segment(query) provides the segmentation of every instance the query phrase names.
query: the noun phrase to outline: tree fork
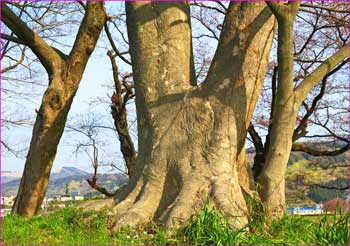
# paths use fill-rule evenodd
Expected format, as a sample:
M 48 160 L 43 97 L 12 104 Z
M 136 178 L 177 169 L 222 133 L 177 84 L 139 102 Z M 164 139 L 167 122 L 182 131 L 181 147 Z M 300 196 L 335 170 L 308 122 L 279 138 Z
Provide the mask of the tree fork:
M 49 84 L 43 96 L 41 106 L 37 115 L 33 130 L 30 146 L 26 160 L 23 175 L 21 179 L 20 186 L 12 209 L 12 213 L 30 217 L 38 213 L 45 194 L 49 179 L 50 173 L 56 153 L 58 145 L 64 129 L 68 113 L 74 97 L 76 93 L 86 65 L 106 21 L 106 15 L 103 2 L 97 3 L 89 2 L 84 17 L 82 21 L 72 49 L 68 57 L 57 49 L 49 46 L 40 36 L 33 31 L 2 2 L 3 21 L 36 55 L 48 73 L 49 80 Z
M 274 20 L 271 12 L 264 3 L 231 3 L 225 19 L 218 47 L 205 82 L 202 85 L 191 87 L 191 40 L 189 7 L 187 3 L 126 2 L 127 25 L 135 86 L 139 144 L 135 178 L 131 180 L 124 198 L 119 197 L 118 202 L 112 210 L 114 225 L 112 229 L 116 230 L 124 225 L 134 225 L 141 224 L 153 219 L 164 224 L 168 227 L 182 227 L 196 210 L 202 208 L 206 201 L 210 200 L 227 215 L 233 226 L 241 228 L 247 224 L 247 208 L 238 176 L 238 165 L 242 166 L 237 159 L 245 160 L 243 152 L 245 137 L 264 78 L 267 69 L 268 59 L 274 33 Z M 251 65 L 258 60 L 258 66 Z

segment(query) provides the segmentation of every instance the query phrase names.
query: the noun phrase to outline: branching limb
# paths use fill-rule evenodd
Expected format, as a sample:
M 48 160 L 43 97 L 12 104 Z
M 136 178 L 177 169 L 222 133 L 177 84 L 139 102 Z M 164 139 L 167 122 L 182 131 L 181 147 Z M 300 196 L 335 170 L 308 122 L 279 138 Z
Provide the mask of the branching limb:
M 292 147 L 292 151 L 301 151 L 310 155 L 315 156 L 335 156 L 344 153 L 350 149 L 350 147 L 349 143 L 347 144 L 343 147 L 339 149 L 335 150 L 318 150 L 310 148 L 307 144 L 299 143 L 293 143 Z
M 9 66 L 4 68 L 1 70 L 1 74 L 2 74 L 16 68 L 17 67 L 24 61 L 26 48 L 25 46 L 22 50 L 21 55 L 21 56 L 15 63 L 15 64 Z
M 57 52 L 51 47 L 36 33 L 27 26 L 3 1 L 2 4 L 2 20 L 13 32 L 17 37 L 30 47 L 32 51 L 36 54 L 42 64 L 45 68 L 47 70 L 48 74 L 52 74 L 54 67 L 56 63 L 61 61 L 61 58 Z
M 136 157 L 137 155 L 135 147 L 129 132 L 127 118 L 126 104 L 134 95 L 130 86 L 126 84 L 126 79 L 132 75 L 127 75 L 123 80 L 123 85 L 125 89 L 122 89 L 122 84 L 119 79 L 118 67 L 115 60 L 116 55 L 110 50 L 107 54 L 109 57 L 111 62 L 113 74 L 115 88 L 115 92 L 111 98 L 112 105 L 111 106 L 111 112 L 114 120 L 114 124 L 116 128 L 119 138 L 121 151 L 123 155 L 126 165 L 128 169 L 128 173 L 130 178 L 136 173 Z M 124 97 L 121 93 L 125 92 Z
M 73 69 L 77 69 L 76 74 L 82 74 L 84 70 L 89 57 L 92 52 L 95 48 L 96 42 L 99 36 L 95 34 L 97 30 L 98 31 L 103 27 L 105 23 L 107 18 L 103 2 L 92 2 L 88 1 L 86 5 L 86 11 L 83 19 L 80 26 L 72 49 L 69 55 L 69 63 Z M 76 78 L 75 82 L 80 81 L 80 78 Z
M 106 34 L 109 41 L 111 45 L 113 50 L 118 57 L 124 62 L 129 65 L 131 65 L 131 61 L 127 60 L 123 55 L 118 49 L 116 46 L 116 45 L 111 34 L 108 26 L 107 23 L 106 23 L 104 27 L 105 31 Z
M 296 98 L 301 105 L 303 99 L 304 101 L 310 91 L 325 75 L 333 70 L 338 64 L 342 62 L 349 57 L 349 44 L 347 44 L 320 65 L 307 77 L 297 86 L 295 90 L 295 94 Z
M 303 103 L 307 112 L 305 114 L 297 127 L 294 131 L 293 136 L 293 141 L 295 141 L 299 139 L 300 138 L 305 136 L 307 132 L 306 131 L 307 125 L 310 117 L 314 112 L 316 109 L 317 103 L 321 100 L 324 95 L 327 83 L 327 79 L 333 74 L 339 70 L 346 64 L 348 63 L 349 59 L 347 59 L 341 63 L 334 69 L 325 76 L 322 80 L 321 89 L 317 96 L 313 99 L 311 106 L 309 108 L 305 102 Z

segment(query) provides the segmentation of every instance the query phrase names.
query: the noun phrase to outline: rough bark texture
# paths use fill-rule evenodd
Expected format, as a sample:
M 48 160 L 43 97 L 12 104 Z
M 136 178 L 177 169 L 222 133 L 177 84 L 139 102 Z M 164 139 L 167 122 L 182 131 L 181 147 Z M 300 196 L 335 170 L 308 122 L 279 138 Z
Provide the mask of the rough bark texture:
M 120 149 L 123 155 L 124 160 L 128 170 L 128 174 L 129 178 L 130 178 L 136 174 L 136 164 L 137 154 L 131 137 L 129 133 L 129 129 L 127 117 L 126 103 L 135 95 L 125 82 L 123 86 L 124 86 L 125 93 L 123 93 L 122 84 L 120 80 L 119 81 L 118 67 L 115 60 L 116 55 L 114 55 L 110 50 L 107 54 L 110 58 L 113 74 L 115 91 L 111 98 L 112 105 L 111 106 L 111 112 L 114 122 L 120 143 Z
M 115 216 L 113 231 L 124 225 L 134 226 L 154 219 L 165 224 L 168 228 L 183 226 L 196 208 L 201 208 L 209 199 L 226 214 L 232 225 L 239 228 L 247 224 L 248 211 L 240 185 L 238 174 L 239 165 L 245 165 L 244 139 L 267 68 L 268 58 L 273 36 L 274 22 L 271 12 L 264 3 L 231 3 L 224 24 L 218 47 L 206 80 L 201 86 L 191 86 L 191 76 L 193 68 L 191 61 L 191 33 L 189 19 L 189 7 L 187 3 L 130 2 L 126 4 L 128 29 L 135 87 L 138 124 L 138 153 L 136 174 L 129 183 L 115 198 L 115 205 L 106 202 L 106 207 L 112 207 L 112 212 Z M 87 208 L 96 209 L 96 204 L 90 202 Z
M 46 191 L 51 169 L 55 156 L 59 142 L 63 132 L 69 110 L 78 87 L 88 60 L 96 44 L 97 40 L 105 22 L 106 17 L 103 3 L 89 3 L 87 5 L 87 10 L 78 32 L 74 46 L 69 56 L 64 55 L 56 49 L 50 47 L 38 35 L 33 32 L 3 4 L 3 14 L 5 17 L 4 21 L 7 26 L 32 49 L 48 72 L 49 80 L 49 85 L 43 96 L 42 102 L 39 110 L 38 110 L 28 154 L 26 159 L 24 171 L 17 196 L 12 209 L 12 213 L 30 217 L 38 212 Z

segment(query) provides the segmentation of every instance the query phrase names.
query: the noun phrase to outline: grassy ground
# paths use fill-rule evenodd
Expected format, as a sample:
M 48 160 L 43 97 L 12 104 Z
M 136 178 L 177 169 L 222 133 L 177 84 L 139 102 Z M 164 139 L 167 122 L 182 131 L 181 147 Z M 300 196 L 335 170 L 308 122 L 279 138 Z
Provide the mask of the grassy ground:
M 249 233 L 245 230 L 237 231 L 231 229 L 227 222 L 220 213 L 208 205 L 205 209 L 192 218 L 188 226 L 183 230 L 175 232 L 170 236 L 161 228 L 153 224 L 148 224 L 142 227 L 134 229 L 124 228 L 111 236 L 108 232 L 108 217 L 102 213 L 90 213 L 72 208 L 67 208 L 48 215 L 35 217 L 28 220 L 19 217 L 7 216 L 3 219 L 2 230 L 2 244 L 8 244 L 155 244 L 178 243 L 203 244 L 284 244 L 348 244 L 350 240 L 350 232 L 348 228 L 348 215 L 322 217 L 317 221 L 302 217 L 295 217 L 287 216 L 279 221 L 274 222 L 269 229 L 265 229 L 261 222 L 251 221 Z

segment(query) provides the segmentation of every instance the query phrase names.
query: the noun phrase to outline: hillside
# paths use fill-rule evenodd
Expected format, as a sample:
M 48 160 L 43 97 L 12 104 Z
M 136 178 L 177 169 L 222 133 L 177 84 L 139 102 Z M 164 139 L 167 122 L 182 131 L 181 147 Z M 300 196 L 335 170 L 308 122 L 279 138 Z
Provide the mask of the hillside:
M 295 206 L 318 203 L 322 203 L 331 199 L 338 197 L 345 198 L 349 191 L 350 190 L 337 191 L 339 190 L 321 188 L 317 185 L 321 185 L 329 187 L 344 187 L 349 185 L 349 169 L 350 151 L 336 156 L 322 156 L 318 157 L 312 156 L 303 152 L 292 152 L 288 164 L 286 186 L 286 198 L 288 206 Z M 333 148 L 335 147 L 333 145 L 322 143 L 308 143 L 315 149 L 321 150 Z M 252 166 L 255 153 L 255 148 L 249 148 L 247 151 L 248 160 Z M 336 148 L 342 147 L 341 143 L 336 143 Z
M 87 195 L 95 193 L 95 192 L 89 185 L 86 181 L 87 178 L 91 178 L 92 174 L 81 170 L 74 167 L 62 167 L 62 168 L 52 173 L 50 179 L 47 192 L 47 197 L 52 197 L 65 195 L 66 191 L 67 186 L 69 195 Z M 2 172 L 2 178 L 3 182 L 2 187 L 2 192 L 4 196 L 15 196 L 20 182 L 20 176 L 16 176 L 12 173 L 8 172 Z M 111 174 L 98 174 L 98 182 L 104 185 L 108 189 L 113 190 L 119 187 L 127 182 L 128 178 L 126 175 L 113 173 Z M 10 176 L 6 175 L 10 174 Z
M 347 185 L 349 177 L 347 172 L 348 168 L 347 164 L 350 157 L 349 152 L 333 157 L 316 157 L 300 152 L 292 152 L 289 160 L 289 164 L 287 172 L 287 202 L 289 206 L 296 205 L 300 205 L 318 203 L 322 203 L 336 197 L 340 197 L 345 198 L 347 191 L 337 191 L 318 187 L 317 184 L 328 186 L 334 186 L 343 187 Z M 65 194 L 67 184 L 69 194 L 74 195 L 81 194 L 87 196 L 99 194 L 90 187 L 86 181 L 87 178 L 91 178 L 92 174 L 73 167 L 64 167 L 55 171 L 51 175 L 47 193 L 47 197 L 61 196 Z M 8 172 L 4 171 L 2 174 L 2 191 L 4 196 L 15 196 L 20 182 L 21 173 L 15 172 Z M 125 174 L 98 174 L 98 183 L 110 190 L 114 190 L 127 182 L 128 178 Z M 254 156 L 254 149 L 247 149 L 248 159 L 251 163 Z M 338 165 L 343 167 L 333 168 Z M 321 149 L 320 145 L 314 145 Z

